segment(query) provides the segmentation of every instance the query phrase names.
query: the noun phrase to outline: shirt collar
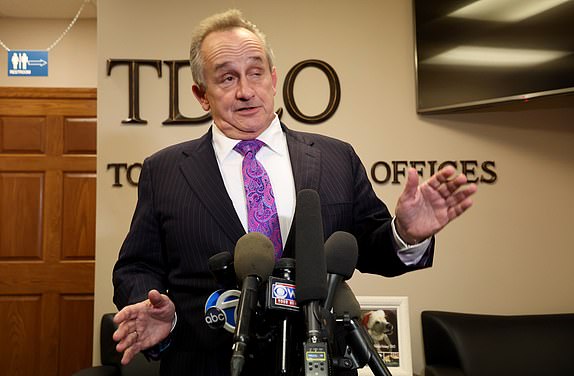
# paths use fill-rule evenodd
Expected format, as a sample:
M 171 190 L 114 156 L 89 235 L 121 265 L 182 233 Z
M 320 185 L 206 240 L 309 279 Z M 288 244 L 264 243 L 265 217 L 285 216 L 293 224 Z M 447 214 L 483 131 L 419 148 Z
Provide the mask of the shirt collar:
M 264 144 L 272 151 L 282 156 L 286 155 L 287 151 L 287 146 L 285 140 L 285 136 L 282 130 L 278 116 L 276 114 L 275 117 L 268 128 L 260 135 L 256 138 L 266 143 Z M 229 156 L 235 146 L 240 140 L 228 138 L 213 122 L 212 124 L 212 141 L 215 153 L 219 161 L 222 161 Z

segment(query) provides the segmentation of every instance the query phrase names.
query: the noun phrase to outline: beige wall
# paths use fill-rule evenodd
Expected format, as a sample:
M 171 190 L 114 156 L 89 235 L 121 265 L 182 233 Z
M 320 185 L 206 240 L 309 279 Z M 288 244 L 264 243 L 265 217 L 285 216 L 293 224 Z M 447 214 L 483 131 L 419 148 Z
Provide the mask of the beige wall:
M 96 19 L 79 19 L 68 33 L 49 53 L 49 71 L 47 77 L 7 77 L 7 51 L 0 46 L 0 86 L 29 87 L 97 87 L 97 74 Z M 0 18 L 0 39 L 12 50 L 45 50 L 57 39 L 70 23 L 71 19 L 54 20 L 50 19 L 22 19 Z
M 245 2 L 219 0 L 201 4 L 185 1 L 155 2 L 98 0 L 98 59 L 93 54 L 95 42 L 93 21 L 82 20 L 51 54 L 50 78 L 15 79 L 6 77 L 6 53 L 0 54 L 0 86 L 95 87 L 95 65 L 97 60 L 99 104 L 98 207 L 95 317 L 115 309 L 112 303 L 111 269 L 130 222 L 137 191 L 126 185 L 122 188 L 112 188 L 113 174 L 105 168 L 109 162 L 138 162 L 162 146 L 199 136 L 208 126 L 166 128 L 160 124 L 168 116 L 167 69 L 161 79 L 151 68 L 142 68 L 141 115 L 149 121 L 148 126 L 127 126 L 119 124 L 127 115 L 127 68 L 116 67 L 109 78 L 105 74 L 105 62 L 107 58 L 186 59 L 190 29 L 200 18 L 237 5 L 266 32 L 275 50 L 281 89 L 285 73 L 297 62 L 312 58 L 325 60 L 335 68 L 341 81 L 342 99 L 336 115 L 326 123 L 314 126 L 304 125 L 284 115 L 283 119 L 291 128 L 328 134 L 352 142 L 368 169 L 377 160 L 495 160 L 499 179 L 495 185 L 480 185 L 475 207 L 438 235 L 435 266 L 430 269 L 391 279 L 357 273 L 350 284 L 358 295 L 396 295 L 409 297 L 411 334 L 414 372 L 421 373 L 423 365 L 419 312 L 426 309 L 489 313 L 574 312 L 574 274 L 570 270 L 574 257 L 568 236 L 573 224 L 574 199 L 571 193 L 574 182 L 574 125 L 574 96 L 561 97 L 464 114 L 418 117 L 415 112 L 411 2 L 406 0 L 377 0 L 357 2 L 329 1 L 273 3 L 257 0 Z M 0 19 L 0 36 L 13 49 L 47 47 L 67 25 L 67 21 L 21 21 Z M 320 74 L 310 70 L 302 73 L 296 85 L 297 102 L 305 113 L 318 113 L 326 103 L 326 83 Z M 186 76 L 181 79 L 181 111 L 189 117 L 202 114 L 189 92 L 190 78 Z M 400 192 L 400 186 L 374 186 L 378 194 L 392 209 Z M 36 32 L 25 37 L 17 30 L 23 26 Z M 284 107 L 280 89 L 276 99 L 276 107 Z M 85 34 L 72 42 L 72 36 L 84 27 Z M 73 72 L 63 68 L 75 61 Z M 96 336 L 95 359 L 99 357 Z

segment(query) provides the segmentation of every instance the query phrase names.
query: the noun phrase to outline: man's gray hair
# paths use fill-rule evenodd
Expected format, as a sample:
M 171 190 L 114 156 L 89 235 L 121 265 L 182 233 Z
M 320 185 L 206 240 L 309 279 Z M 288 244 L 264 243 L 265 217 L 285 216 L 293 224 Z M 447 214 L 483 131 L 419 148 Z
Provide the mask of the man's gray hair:
M 243 28 L 250 31 L 256 35 L 261 41 L 267 56 L 270 70 L 273 68 L 273 54 L 271 49 L 267 44 L 265 35 L 251 22 L 243 18 L 241 11 L 235 9 L 231 9 L 225 12 L 216 14 L 202 20 L 195 29 L 192 35 L 190 51 L 190 62 L 193 80 L 201 88 L 206 88 L 205 78 L 203 74 L 204 60 L 201 51 L 201 45 L 206 36 L 213 32 L 224 31 L 236 28 Z

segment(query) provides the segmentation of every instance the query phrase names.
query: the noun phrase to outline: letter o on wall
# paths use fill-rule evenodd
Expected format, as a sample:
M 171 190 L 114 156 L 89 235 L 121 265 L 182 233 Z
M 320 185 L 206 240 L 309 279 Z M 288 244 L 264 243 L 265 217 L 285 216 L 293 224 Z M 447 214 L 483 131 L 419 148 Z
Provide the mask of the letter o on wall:
M 283 97 L 286 109 L 293 118 L 298 121 L 309 124 L 316 124 L 327 120 L 335 113 L 339 105 L 341 92 L 339 79 L 334 69 L 327 63 L 321 60 L 309 59 L 300 62 L 290 69 L 286 76 L 283 91 Z M 319 68 L 327 77 L 329 84 L 329 101 L 326 109 L 320 114 L 313 116 L 303 114 L 297 106 L 294 97 L 294 84 L 298 75 L 303 69 L 309 67 Z

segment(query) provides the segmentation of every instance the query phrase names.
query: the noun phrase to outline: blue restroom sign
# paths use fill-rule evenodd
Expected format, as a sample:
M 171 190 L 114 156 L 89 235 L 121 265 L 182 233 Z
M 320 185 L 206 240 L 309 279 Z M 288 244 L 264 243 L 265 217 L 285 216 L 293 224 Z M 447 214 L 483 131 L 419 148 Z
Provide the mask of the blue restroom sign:
M 48 76 L 48 51 L 40 51 L 22 50 L 18 51 L 12 50 L 8 52 L 8 76 Z

